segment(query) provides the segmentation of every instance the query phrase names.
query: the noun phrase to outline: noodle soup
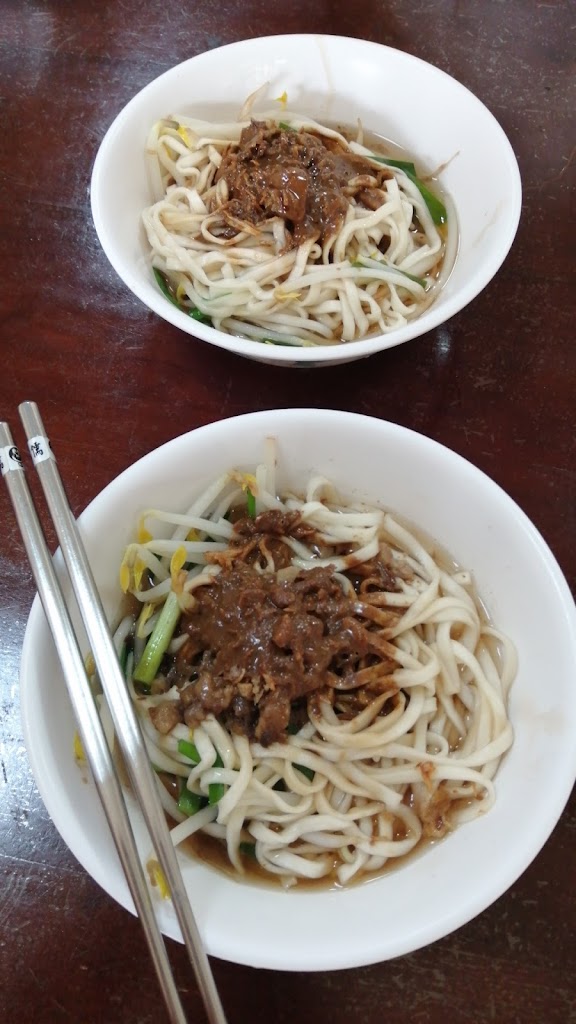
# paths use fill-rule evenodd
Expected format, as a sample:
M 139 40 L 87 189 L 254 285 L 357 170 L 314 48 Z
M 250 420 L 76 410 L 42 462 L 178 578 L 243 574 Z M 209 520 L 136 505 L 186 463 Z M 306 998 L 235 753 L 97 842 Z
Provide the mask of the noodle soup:
M 227 333 L 269 344 L 305 347 L 346 343 L 393 331 L 413 321 L 433 302 L 452 268 L 457 244 L 456 216 L 449 200 L 418 175 L 413 161 L 390 151 L 377 136 L 328 127 L 303 116 L 285 112 L 281 117 L 265 113 L 247 122 L 245 112 L 236 124 L 214 124 L 176 115 L 155 124 L 147 143 L 149 173 L 155 203 L 142 214 L 156 279 L 167 298 L 194 318 Z
M 229 471 L 214 481 L 185 514 L 151 509 L 140 517 L 136 541 L 127 548 L 121 568 L 122 587 L 138 602 L 139 613 L 124 617 L 115 635 L 119 649 L 124 650 L 127 680 L 159 780 L 159 792 L 177 844 L 201 833 L 195 844 L 203 857 L 214 841 L 236 876 L 260 874 L 288 887 L 311 881 L 340 886 L 371 876 L 489 809 L 495 800 L 494 775 L 513 738 L 506 701 L 517 663 L 513 644 L 488 623 L 469 572 L 453 564 L 411 528 L 384 510 L 344 502 L 324 477 L 312 477 L 303 496 L 276 493 L 274 444 L 269 440 L 264 462 L 252 474 Z

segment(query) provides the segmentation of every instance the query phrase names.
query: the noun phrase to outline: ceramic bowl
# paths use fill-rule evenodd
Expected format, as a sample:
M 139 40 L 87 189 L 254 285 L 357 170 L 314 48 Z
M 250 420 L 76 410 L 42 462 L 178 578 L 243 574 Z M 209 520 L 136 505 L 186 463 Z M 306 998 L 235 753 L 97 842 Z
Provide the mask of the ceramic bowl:
M 279 485 L 299 490 L 314 470 L 326 474 L 346 497 L 385 506 L 417 524 L 472 573 L 494 624 L 514 641 L 520 663 L 508 706 L 515 737 L 496 774 L 496 802 L 490 811 L 379 878 L 338 890 L 289 890 L 241 882 L 181 853 L 184 878 L 207 950 L 214 956 L 253 966 L 302 971 L 352 967 L 398 956 L 445 936 L 487 908 L 519 877 L 547 840 L 569 796 L 576 773 L 576 612 L 567 584 L 549 548 L 521 509 L 488 477 L 449 449 L 401 426 L 354 414 L 298 409 L 254 413 L 210 424 L 174 439 L 137 462 L 107 486 L 80 517 L 80 527 L 108 615 L 115 619 L 119 609 L 118 566 L 140 511 L 153 506 L 183 511 L 212 478 L 232 467 L 249 468 L 261 460 L 266 436 L 277 438 Z M 25 741 L 33 771 L 46 807 L 71 851 L 98 883 L 125 907 L 132 908 L 130 895 L 94 787 L 73 758 L 74 721 L 43 610 L 36 598 L 26 630 L 21 671 L 21 698 Z M 164 933 L 179 938 L 179 928 L 170 902 L 158 907 Z M 143 858 L 151 854 L 139 812 L 129 805 Z
M 444 323 L 471 302 L 498 271 L 514 239 L 521 207 L 521 186 L 517 163 L 508 139 L 491 113 L 471 92 L 441 70 L 405 52 L 363 40 L 333 36 L 287 35 L 249 39 L 205 52 L 170 69 L 140 91 L 117 116 L 102 142 L 93 169 L 91 192 L 93 218 L 102 247 L 121 279 L 144 304 L 171 324 L 200 340 L 250 358 L 283 366 L 324 366 L 359 359 L 418 337 Z M 433 302 L 417 319 L 389 333 L 353 342 L 306 348 L 281 347 L 235 337 L 193 320 L 173 305 L 161 294 L 151 271 L 148 242 L 142 224 L 142 211 L 153 202 L 143 154 L 151 125 L 172 112 L 216 120 L 236 120 L 244 98 L 268 82 L 268 107 L 286 92 L 291 110 L 309 115 L 323 123 L 355 125 L 359 117 L 365 128 L 401 146 L 415 160 L 418 170 L 438 171 L 438 182 L 454 204 L 459 247 L 451 275 Z

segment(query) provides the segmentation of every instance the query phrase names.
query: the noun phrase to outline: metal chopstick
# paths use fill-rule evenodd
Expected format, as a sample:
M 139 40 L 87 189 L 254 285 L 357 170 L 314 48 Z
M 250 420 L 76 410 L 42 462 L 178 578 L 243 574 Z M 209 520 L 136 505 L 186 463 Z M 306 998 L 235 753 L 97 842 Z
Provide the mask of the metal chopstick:
M 28 444 L 54 524 L 64 559 L 90 643 L 93 656 L 110 710 L 126 765 L 160 864 L 167 880 L 184 941 L 204 1002 L 210 1024 L 226 1024 L 226 1020 L 185 887 L 157 791 L 156 780 L 143 743 L 139 725 L 122 674 L 105 615 L 76 522 L 70 509 L 53 453 L 36 404 L 32 402 L 24 402 L 18 407 L 28 440 Z
M 14 444 L 8 425 L 0 421 L 0 444 L 2 469 L 40 597 L 58 652 L 82 743 L 116 846 L 147 941 L 171 1020 L 175 1024 L 186 1024 L 186 1019 L 175 984 L 163 939 L 159 930 L 124 800 L 88 681 L 84 664 L 68 611 L 28 486 L 18 450 Z

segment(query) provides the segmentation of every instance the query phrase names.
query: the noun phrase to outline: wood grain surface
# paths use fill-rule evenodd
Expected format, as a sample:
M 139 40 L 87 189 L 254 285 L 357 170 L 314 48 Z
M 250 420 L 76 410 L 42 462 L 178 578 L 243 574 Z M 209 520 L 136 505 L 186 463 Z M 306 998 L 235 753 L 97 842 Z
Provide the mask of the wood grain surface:
M 576 475 L 574 454 L 576 357 L 574 174 L 574 6 L 567 2 L 479 0 L 329 0 L 174 2 L 170 0 L 4 0 L 0 7 L 0 418 L 8 420 L 22 445 L 16 405 L 25 398 L 37 400 L 52 438 L 74 511 L 79 513 L 112 478 L 141 455 L 182 432 L 225 416 L 262 408 L 317 405 L 363 412 L 410 426 L 451 447 L 487 472 L 520 504 L 549 542 L 572 587 L 576 581 Z M 186 336 L 145 309 L 118 279 L 100 248 L 90 215 L 89 186 L 92 163 L 107 127 L 126 102 L 158 74 L 196 53 L 242 38 L 283 32 L 328 32 L 362 37 L 400 48 L 435 64 L 468 86 L 498 118 L 518 155 L 525 197 L 517 239 L 501 271 L 477 299 L 445 325 L 420 339 L 355 364 L 320 370 L 278 369 L 249 362 Z M 0 495 L 0 1021 L 10 1024 L 164 1024 L 165 1013 L 138 923 L 105 894 L 74 860 L 46 814 L 28 766 L 19 715 L 19 659 L 34 586 L 4 488 Z M 445 940 L 396 961 L 341 972 L 298 974 L 262 971 L 217 961 L 212 962 L 230 1024 L 489 1024 L 565 1024 L 576 1021 L 576 906 L 575 805 L 572 799 L 549 841 L 524 875 L 489 910 Z M 206 1020 L 182 947 L 171 942 L 168 948 L 191 1022 Z

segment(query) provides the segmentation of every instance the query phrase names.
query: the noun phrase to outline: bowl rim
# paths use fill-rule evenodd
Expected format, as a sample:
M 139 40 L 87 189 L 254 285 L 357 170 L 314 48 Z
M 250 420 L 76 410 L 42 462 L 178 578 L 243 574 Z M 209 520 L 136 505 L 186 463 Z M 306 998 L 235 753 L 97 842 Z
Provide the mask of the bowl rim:
M 328 365 L 339 360 L 358 359 L 392 348 L 426 334 L 449 320 L 469 304 L 489 283 L 503 264 L 516 236 L 522 205 L 522 185 L 519 167 L 512 145 L 499 122 L 489 109 L 467 86 L 437 66 L 403 50 L 369 40 L 335 34 L 287 33 L 241 39 L 204 51 L 182 61 L 158 75 L 135 94 L 116 115 L 101 141 L 92 169 L 90 184 L 90 199 L 93 222 L 102 248 L 117 275 L 142 303 L 166 321 L 192 337 L 238 355 L 282 365 L 315 366 Z M 380 57 L 385 53 L 425 69 L 427 73 L 446 81 L 480 112 L 490 125 L 509 171 L 511 188 L 506 205 L 506 225 L 490 258 L 483 266 L 483 273 L 477 274 L 442 305 L 436 300 L 415 320 L 389 333 L 347 343 L 302 348 L 298 346 L 263 346 L 258 342 L 223 333 L 208 325 L 190 319 L 155 290 L 151 279 L 145 286 L 117 253 L 113 235 L 104 213 L 103 192 L 107 181 L 106 164 L 116 139 L 123 126 L 162 82 L 177 79 L 192 65 L 232 57 L 246 48 L 297 42 L 306 45 L 313 41 L 329 44 L 335 42 L 358 48 Z
M 522 874 L 548 839 L 566 804 L 576 776 L 576 732 L 575 728 L 557 756 L 562 758 L 563 772 L 546 803 L 546 811 L 524 844 L 517 844 L 503 855 L 496 874 L 471 894 L 465 906 L 448 907 L 440 920 L 435 919 L 397 940 L 392 953 L 386 943 L 386 938 L 372 936 L 356 949 L 326 950 L 319 948 L 305 956 L 295 949 L 287 954 L 280 941 L 276 948 L 272 942 L 255 963 L 253 948 L 246 953 L 238 949 L 239 939 L 235 935 L 219 936 L 215 946 L 213 935 L 209 952 L 224 959 L 255 966 L 304 971 L 346 968 L 388 959 L 417 949 L 449 934 L 487 908 Z M 488 475 L 448 447 L 409 428 L 360 414 L 321 409 L 272 409 L 232 417 L 199 427 L 158 446 L 119 474 L 90 503 L 79 518 L 80 526 L 99 516 L 118 487 L 126 487 L 137 472 L 146 472 L 171 449 L 175 457 L 191 443 L 209 438 L 213 443 L 238 426 L 245 424 L 269 424 L 271 416 L 280 435 L 283 426 L 311 416 L 329 428 L 337 420 L 343 427 L 364 422 L 379 433 L 385 444 L 387 438 L 400 439 L 407 445 L 420 444 L 426 453 L 436 453 L 467 480 L 474 479 L 489 492 L 496 505 L 504 505 L 520 529 L 525 532 L 538 556 L 542 570 L 553 584 L 565 624 L 566 642 L 576 665 L 576 607 L 567 583 L 555 557 L 536 527 L 511 497 Z M 104 878 L 89 867 L 78 851 L 78 836 L 69 822 L 63 827 L 53 781 L 42 772 L 42 747 L 38 744 L 30 678 L 38 675 L 39 663 L 35 638 L 44 621 L 40 602 L 36 596 L 27 624 L 21 660 L 21 712 L 25 744 L 40 793 L 55 824 L 70 848 L 91 875 L 121 904 L 131 909 L 126 885 L 117 877 L 112 885 L 107 884 L 110 865 L 104 866 Z M 325 890 L 326 906 L 340 900 L 339 907 L 354 908 L 354 893 L 364 889 L 373 893 L 380 880 L 336 893 Z M 163 931 L 179 939 L 178 928 L 163 921 Z M 455 832 L 454 836 L 474 826 L 471 822 Z M 430 859 L 434 851 L 426 851 L 423 856 Z M 576 723 L 576 705 L 571 713 Z M 303 895 L 294 893 L 296 901 Z

